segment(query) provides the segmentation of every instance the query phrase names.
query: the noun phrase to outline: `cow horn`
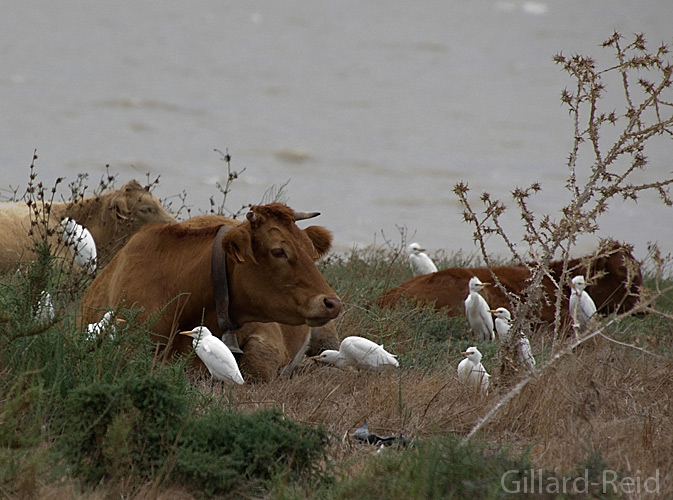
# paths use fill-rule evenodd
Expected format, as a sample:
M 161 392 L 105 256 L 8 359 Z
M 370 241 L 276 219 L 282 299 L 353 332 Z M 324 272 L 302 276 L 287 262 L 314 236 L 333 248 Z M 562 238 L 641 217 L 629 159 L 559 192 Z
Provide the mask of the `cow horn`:
M 320 215 L 320 212 L 303 212 L 295 211 L 294 213 L 295 219 L 296 220 L 294 221 L 303 220 L 316 217 Z

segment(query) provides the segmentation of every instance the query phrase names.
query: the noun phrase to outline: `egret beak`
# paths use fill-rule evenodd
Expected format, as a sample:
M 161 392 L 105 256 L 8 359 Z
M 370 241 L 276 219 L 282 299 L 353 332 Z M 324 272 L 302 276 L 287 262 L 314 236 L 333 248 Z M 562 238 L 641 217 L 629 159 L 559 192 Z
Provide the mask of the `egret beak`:
M 179 332 L 178 333 L 178 334 L 183 335 L 189 335 L 195 333 L 194 331 L 181 331 Z
M 306 358 L 312 360 L 317 360 L 322 359 L 326 356 L 324 354 L 321 354 L 314 356 Z
M 499 311 L 496 310 L 489 310 L 490 313 L 495 314 Z
M 424 252 L 427 250 L 424 248 L 416 248 L 418 249 L 414 249 L 418 252 Z
M 127 323 L 127 321 L 123 318 L 116 318 L 115 321 L 119 324 Z
M 468 352 L 462 352 L 460 353 L 464 356 L 468 356 L 471 354 Z

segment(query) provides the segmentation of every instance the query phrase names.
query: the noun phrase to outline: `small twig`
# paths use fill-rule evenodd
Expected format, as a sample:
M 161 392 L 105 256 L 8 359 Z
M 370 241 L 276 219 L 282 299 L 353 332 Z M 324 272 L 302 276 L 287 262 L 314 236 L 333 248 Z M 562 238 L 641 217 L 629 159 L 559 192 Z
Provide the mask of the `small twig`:
M 423 422 L 426 415 L 430 407 L 434 401 L 445 387 L 450 383 L 448 382 L 447 382 L 438 390 L 428 402 L 419 421 L 419 425 Z
M 602 333 L 599 333 L 599 336 L 610 342 L 614 343 L 621 346 L 630 348 L 661 359 L 666 359 L 666 357 L 656 353 L 654 353 L 643 348 L 630 344 L 623 342 L 617 340 L 607 336 Z
M 313 409 L 309 415 L 309 417 L 312 417 L 317 411 L 324 401 L 330 396 L 339 388 L 340 388 L 344 381 L 342 381 L 336 386 L 327 394 L 321 399 L 317 406 Z

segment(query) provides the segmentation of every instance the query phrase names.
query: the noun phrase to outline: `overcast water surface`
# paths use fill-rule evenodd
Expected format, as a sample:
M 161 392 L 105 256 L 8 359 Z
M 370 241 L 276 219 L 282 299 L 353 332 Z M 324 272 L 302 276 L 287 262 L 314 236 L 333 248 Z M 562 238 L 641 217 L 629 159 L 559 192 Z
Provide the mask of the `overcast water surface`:
M 333 230 L 337 249 L 401 240 L 401 232 L 432 251 L 475 253 L 471 227 L 462 222 L 461 209 L 452 190 L 457 182 L 467 182 L 475 208 L 484 190 L 511 205 L 511 190 L 540 181 L 543 190 L 530 205 L 540 213 L 557 214 L 571 195 L 564 189 L 573 123 L 558 97 L 572 82 L 552 58 L 556 53 L 594 55 L 602 65 L 612 64 L 610 50 L 599 47 L 617 29 L 629 40 L 634 32 L 644 32 L 652 48 L 673 41 L 673 11 L 670 0 L 569 0 L 559 1 L 469 0 L 245 1 L 202 0 L 182 2 L 116 0 L 112 2 L 6 0 L 0 18 L 0 164 L 2 196 L 25 187 L 33 149 L 37 149 L 39 179 L 50 186 L 59 175 L 70 181 L 86 171 L 93 187 L 109 165 L 120 185 L 129 179 L 161 176 L 156 195 L 174 200 L 184 190 L 193 215 L 209 208 L 208 198 L 220 199 L 215 183 L 224 179 L 225 165 L 216 149 L 230 151 L 233 170 L 244 170 L 235 182 L 226 207 L 235 212 L 242 204 L 260 202 L 268 188 L 285 184 L 286 203 L 297 209 L 323 212 L 317 221 Z M 648 242 L 657 241 L 665 253 L 673 252 L 672 210 L 652 195 L 633 202 L 616 201 L 600 224 L 601 234 L 635 244 L 638 257 L 646 256 Z M 672 176 L 671 138 L 655 141 L 647 152 L 651 165 L 635 179 L 645 183 Z M 593 249 L 597 235 L 582 239 L 575 251 L 576 255 Z M 619 87 L 608 88 L 607 106 L 619 104 Z M 515 212 L 505 220 L 514 232 L 520 225 Z M 503 246 L 491 237 L 489 247 L 494 254 L 503 252 Z M 592 157 L 584 156 L 579 162 L 587 172 Z

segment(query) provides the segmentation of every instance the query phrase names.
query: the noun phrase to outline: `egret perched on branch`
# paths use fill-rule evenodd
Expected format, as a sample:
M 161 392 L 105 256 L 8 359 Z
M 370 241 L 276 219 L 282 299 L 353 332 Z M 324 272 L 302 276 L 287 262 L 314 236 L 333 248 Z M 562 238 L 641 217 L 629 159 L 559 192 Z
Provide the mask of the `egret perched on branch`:
M 88 324 L 86 328 L 86 337 L 88 341 L 93 341 L 99 339 L 103 334 L 107 333 L 110 338 L 114 339 L 116 332 L 116 328 L 119 323 L 123 323 L 126 321 L 122 318 L 114 318 L 113 311 L 107 311 L 99 322 Z
M 476 347 L 472 346 L 460 354 L 466 357 L 459 364 L 457 370 L 458 377 L 461 382 L 482 392 L 486 393 L 488 389 L 490 376 L 484 367 L 481 362 L 482 354 Z
M 534 357 L 533 357 L 529 340 L 523 332 L 517 333 L 516 346 L 518 353 L 518 357 L 517 362 L 525 366 L 530 370 L 533 370 L 536 364 Z M 495 315 L 495 326 L 501 341 L 506 342 L 510 340 L 511 318 L 510 312 L 505 307 L 501 307 L 494 310 L 489 311 Z
M 583 275 L 578 275 L 571 279 L 571 294 L 569 300 L 569 308 L 570 314 L 573 320 L 573 326 L 576 328 L 583 328 L 596 313 L 596 307 L 594 302 L 590 295 L 585 291 L 586 283 Z
M 193 338 L 193 346 L 197 355 L 205 365 L 211 374 L 211 392 L 215 380 L 232 382 L 243 385 L 244 381 L 234 356 L 228 347 L 219 338 L 215 337 L 207 327 L 200 326 L 190 331 L 181 331 L 180 334 L 189 336 Z
M 387 352 L 382 346 L 365 338 L 357 336 L 350 336 L 343 339 L 338 350 L 324 350 L 319 355 L 309 358 L 335 365 L 340 368 L 353 367 L 357 369 L 361 369 L 375 371 L 381 371 L 387 367 L 398 367 L 399 364 L 394 355 Z
M 70 250 L 76 263 L 81 267 L 89 269 L 92 271 L 96 269 L 97 254 L 95 242 L 89 230 L 79 224 L 74 220 L 70 218 L 66 218 L 61 221 L 61 225 L 63 229 L 63 240 Z
M 431 259 L 425 252 L 425 249 L 420 247 L 418 243 L 414 242 L 408 246 L 409 262 L 414 276 L 417 276 L 437 272 L 437 267 Z
M 482 283 L 477 276 L 473 276 L 469 281 L 468 286 L 469 292 L 465 302 L 465 310 L 468 323 L 471 329 L 478 337 L 479 341 L 490 341 L 494 340 L 494 332 L 493 319 L 490 313 L 490 308 L 487 302 L 479 292 L 490 283 Z

